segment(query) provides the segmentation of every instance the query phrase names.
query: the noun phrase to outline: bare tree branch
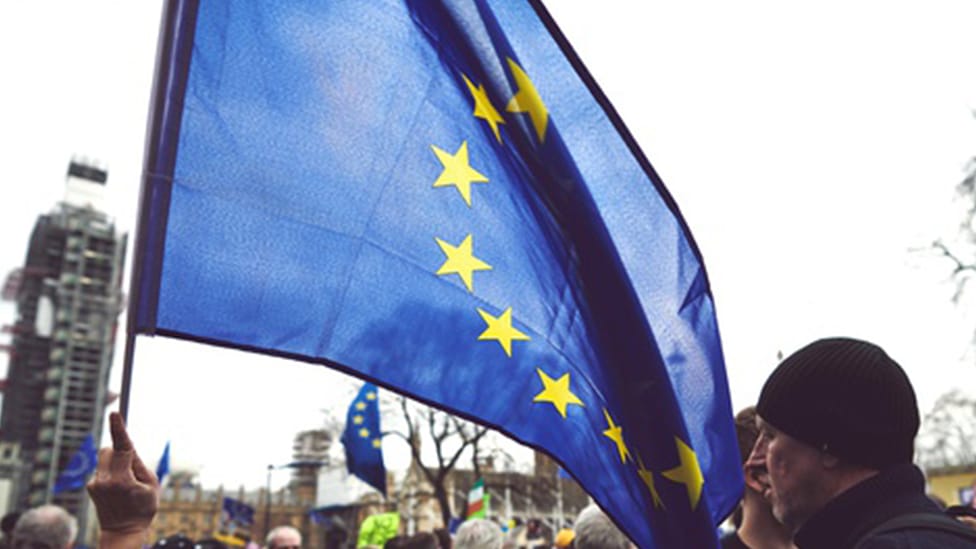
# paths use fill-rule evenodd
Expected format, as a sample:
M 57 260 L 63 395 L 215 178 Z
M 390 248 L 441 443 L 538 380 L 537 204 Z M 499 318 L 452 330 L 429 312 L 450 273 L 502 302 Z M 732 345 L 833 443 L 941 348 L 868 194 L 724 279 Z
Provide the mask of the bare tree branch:
M 402 438 L 409 443 L 412 458 L 433 490 L 433 495 L 440 505 L 444 524 L 448 524 L 451 517 L 450 496 L 447 492 L 447 480 L 461 457 L 469 448 L 473 449 L 488 432 L 487 428 L 475 425 L 450 414 L 428 406 L 416 405 L 403 396 L 398 396 L 399 411 L 406 423 L 406 432 L 391 430 L 384 433 Z M 426 464 L 418 442 L 422 428 L 431 443 L 436 462 L 433 467 Z
M 931 412 L 925 416 L 917 445 L 918 461 L 924 467 L 929 469 L 976 464 L 976 448 L 972 442 L 976 435 L 976 400 L 957 389 L 944 394 L 938 398 Z

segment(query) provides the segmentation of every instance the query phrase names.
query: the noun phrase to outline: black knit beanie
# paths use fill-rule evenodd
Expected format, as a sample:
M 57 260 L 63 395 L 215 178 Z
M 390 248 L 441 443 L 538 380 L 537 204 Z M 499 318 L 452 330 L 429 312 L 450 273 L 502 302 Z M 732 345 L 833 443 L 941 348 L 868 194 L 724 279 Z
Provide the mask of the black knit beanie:
M 852 463 L 882 469 L 894 465 L 912 462 L 915 437 L 919 428 L 919 413 L 916 398 L 910 382 L 902 368 L 879 347 L 867 342 L 845 338 L 831 338 L 813 342 L 785 359 L 772 373 L 762 389 L 757 407 L 758 414 L 772 426 L 797 439 Z

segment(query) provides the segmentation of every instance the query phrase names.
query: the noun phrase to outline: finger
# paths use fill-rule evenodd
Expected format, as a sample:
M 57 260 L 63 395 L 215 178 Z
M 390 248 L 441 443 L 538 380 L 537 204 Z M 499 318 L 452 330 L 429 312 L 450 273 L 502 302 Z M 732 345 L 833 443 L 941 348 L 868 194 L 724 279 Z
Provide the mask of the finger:
M 113 445 L 109 467 L 109 474 L 121 479 L 127 477 L 132 478 L 132 473 L 131 468 L 134 451 L 132 443 L 127 434 L 122 417 L 116 411 L 109 415 L 111 433 Z
M 126 431 L 124 421 L 121 415 L 117 412 L 112 412 L 109 417 L 110 423 L 110 428 L 113 444 L 113 449 L 117 451 L 133 451 L 133 445 Z

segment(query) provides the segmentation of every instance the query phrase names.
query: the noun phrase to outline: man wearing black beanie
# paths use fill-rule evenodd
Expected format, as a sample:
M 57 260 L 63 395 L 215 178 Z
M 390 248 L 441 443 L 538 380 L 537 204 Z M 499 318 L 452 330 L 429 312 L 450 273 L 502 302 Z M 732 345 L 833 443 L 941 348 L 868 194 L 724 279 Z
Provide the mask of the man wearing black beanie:
M 919 548 L 976 547 L 976 533 L 945 516 L 925 494 L 925 480 L 920 470 L 912 464 L 915 437 L 919 427 L 919 412 L 912 385 L 902 368 L 879 347 L 867 342 L 844 337 L 818 340 L 789 356 L 775 369 L 763 387 L 757 407 L 759 435 L 746 467 L 765 470 L 768 485 L 762 493 L 771 503 L 775 517 L 794 531 L 794 543 L 801 549 L 874 549 L 890 547 Z

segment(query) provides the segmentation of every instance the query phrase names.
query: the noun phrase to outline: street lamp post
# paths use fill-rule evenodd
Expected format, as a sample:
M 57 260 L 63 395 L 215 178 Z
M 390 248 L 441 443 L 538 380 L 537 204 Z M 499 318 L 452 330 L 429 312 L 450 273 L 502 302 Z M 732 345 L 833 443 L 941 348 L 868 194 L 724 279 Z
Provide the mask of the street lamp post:
M 267 467 L 267 476 L 266 491 L 265 506 L 264 529 L 264 534 L 266 537 L 270 529 L 270 520 L 271 498 L 271 472 L 276 467 L 270 463 Z
M 266 489 L 264 527 L 265 537 L 270 530 L 272 497 L 271 496 L 271 479 L 273 470 L 278 469 L 305 467 L 315 467 L 317 469 L 329 463 L 326 461 L 296 461 L 281 465 L 277 465 L 270 464 L 267 466 Z

